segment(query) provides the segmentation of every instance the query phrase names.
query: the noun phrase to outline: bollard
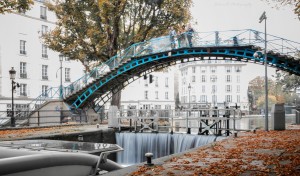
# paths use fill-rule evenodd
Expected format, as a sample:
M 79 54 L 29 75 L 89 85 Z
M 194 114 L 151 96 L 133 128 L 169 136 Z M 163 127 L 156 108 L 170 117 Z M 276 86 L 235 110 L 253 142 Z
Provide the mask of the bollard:
M 151 160 L 152 160 L 153 154 L 154 153 L 146 153 L 145 156 L 147 159 L 147 163 L 145 165 L 151 166 L 154 165 Z
M 234 138 L 235 138 L 239 137 L 237 136 L 238 132 L 236 131 L 234 131 L 233 134 L 234 134 Z
M 191 129 L 192 128 L 188 127 L 187 132 L 187 134 L 191 134 Z
M 96 127 L 99 128 L 100 126 L 100 124 L 96 124 Z

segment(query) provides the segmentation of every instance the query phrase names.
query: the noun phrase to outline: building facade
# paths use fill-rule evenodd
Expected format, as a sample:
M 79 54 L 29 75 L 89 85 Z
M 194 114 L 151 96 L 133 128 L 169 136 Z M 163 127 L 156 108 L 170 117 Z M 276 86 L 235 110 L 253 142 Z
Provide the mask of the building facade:
M 203 106 L 203 105 L 213 107 L 236 107 L 236 106 L 242 110 L 247 111 L 249 110 L 248 105 L 248 101 L 247 90 L 248 84 L 247 80 L 243 78 L 243 68 L 247 64 L 240 62 L 228 60 L 203 60 L 201 61 L 184 63 L 179 65 L 179 94 L 181 105 L 186 108 L 195 108 Z
M 121 105 L 122 109 L 148 109 L 152 110 L 175 109 L 174 82 L 174 75 L 175 67 L 170 67 L 158 72 L 152 72 L 152 73 L 142 77 L 130 84 L 126 87 L 122 91 Z
M 62 68 L 60 71 L 60 66 L 59 53 L 53 51 L 43 44 L 41 36 L 55 27 L 56 18 L 55 14 L 47 9 L 42 0 L 35 2 L 31 10 L 23 13 L 0 14 L 0 21 L 1 25 L 0 32 L 0 111 L 11 110 L 11 103 L 12 89 L 9 71 L 13 66 L 16 71 L 16 78 L 14 81 L 18 83 L 20 87 L 16 88 L 14 95 L 14 100 L 15 110 L 26 110 L 28 107 L 27 103 L 29 103 L 41 94 L 47 96 L 47 89 L 60 86 L 60 79 L 61 77 L 63 86 L 66 86 L 77 79 L 84 75 L 82 63 L 75 61 L 71 61 L 67 58 L 63 58 L 62 63 Z M 62 76 L 60 73 L 62 69 Z

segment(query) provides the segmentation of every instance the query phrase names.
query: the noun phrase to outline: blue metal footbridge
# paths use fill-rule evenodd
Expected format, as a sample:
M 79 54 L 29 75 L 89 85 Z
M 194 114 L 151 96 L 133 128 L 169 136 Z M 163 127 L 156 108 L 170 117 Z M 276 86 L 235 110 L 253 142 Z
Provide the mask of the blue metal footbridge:
M 175 40 L 175 48 L 171 44 L 170 36 L 164 36 L 131 45 L 129 48 L 119 51 L 117 55 L 95 67 L 83 76 L 63 89 L 57 88 L 52 88 L 48 90 L 47 96 L 42 95 L 35 99 L 30 105 L 30 107 L 38 107 L 51 99 L 58 99 L 59 92 L 63 90 L 63 101 L 70 105 L 70 109 L 79 109 L 85 107 L 93 108 L 97 111 L 112 97 L 112 93 L 116 93 L 140 77 L 160 69 L 181 63 L 205 60 L 229 60 L 254 63 L 263 65 L 266 61 L 269 67 L 275 67 L 279 70 L 283 70 L 291 74 L 300 75 L 300 66 L 299 62 L 300 54 L 300 43 L 278 37 L 271 35 L 267 35 L 267 60 L 264 59 L 264 33 L 249 29 L 244 30 L 219 31 L 207 32 L 198 32 L 182 34 Z

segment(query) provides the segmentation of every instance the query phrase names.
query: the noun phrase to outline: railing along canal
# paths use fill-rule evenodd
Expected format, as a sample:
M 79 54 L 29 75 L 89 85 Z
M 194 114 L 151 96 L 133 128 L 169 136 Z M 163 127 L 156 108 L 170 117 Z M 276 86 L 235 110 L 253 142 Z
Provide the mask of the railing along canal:
M 169 109 L 163 110 L 151 110 L 141 109 L 139 110 L 135 109 L 121 110 L 114 112 L 109 112 L 110 116 L 115 118 L 115 122 L 112 122 L 119 131 L 128 128 L 131 133 L 134 129 L 134 132 L 142 132 L 146 131 L 153 132 L 185 132 L 189 134 L 196 131 L 200 135 L 206 134 L 225 135 L 229 135 L 231 131 L 235 131 L 235 121 L 242 118 L 242 114 L 241 110 L 237 109 L 232 109 L 227 108 L 225 109 L 193 109 L 173 110 Z

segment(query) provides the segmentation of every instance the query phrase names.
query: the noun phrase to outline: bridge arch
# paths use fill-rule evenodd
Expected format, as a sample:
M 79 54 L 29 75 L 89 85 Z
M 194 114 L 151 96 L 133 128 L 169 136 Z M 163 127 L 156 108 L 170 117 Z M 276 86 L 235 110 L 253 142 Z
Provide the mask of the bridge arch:
M 180 63 L 204 60 L 229 60 L 261 64 L 265 63 L 263 50 L 264 44 L 263 38 L 260 38 L 265 34 L 254 30 L 249 29 L 245 30 L 218 31 L 199 33 L 186 33 L 185 36 L 192 36 L 193 47 L 190 47 L 188 42 L 183 43 L 172 49 L 169 37 L 165 36 L 153 39 L 143 42 L 135 44 L 124 50 L 106 62 L 96 67 L 90 72 L 85 75 L 65 88 L 64 95 L 64 101 L 68 103 L 73 109 L 81 108 L 87 106 L 93 106 L 95 103 L 101 106 L 111 98 L 110 92 L 115 93 L 119 91 L 143 75 L 148 74 L 155 70 Z M 268 35 L 268 42 L 267 65 L 296 75 L 300 75 L 300 68 L 299 60 L 296 59 L 300 53 L 300 43 L 295 42 L 271 35 Z

